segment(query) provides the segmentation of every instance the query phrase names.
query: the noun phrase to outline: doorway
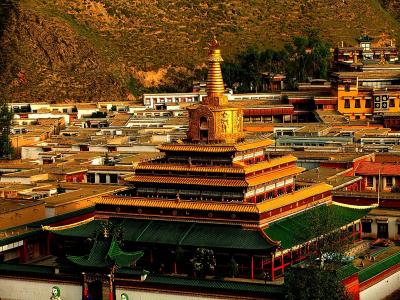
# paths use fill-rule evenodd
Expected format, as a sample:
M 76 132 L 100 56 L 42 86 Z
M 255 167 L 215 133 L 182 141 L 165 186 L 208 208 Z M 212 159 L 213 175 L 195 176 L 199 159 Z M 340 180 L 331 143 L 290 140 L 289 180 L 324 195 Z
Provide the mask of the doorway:
M 377 237 L 380 238 L 386 238 L 387 240 L 388 236 L 388 223 L 378 223 L 377 226 L 378 224 Z
M 102 300 L 103 298 L 102 284 L 101 280 L 94 280 L 96 281 L 89 282 L 88 285 L 88 299 L 97 300 Z

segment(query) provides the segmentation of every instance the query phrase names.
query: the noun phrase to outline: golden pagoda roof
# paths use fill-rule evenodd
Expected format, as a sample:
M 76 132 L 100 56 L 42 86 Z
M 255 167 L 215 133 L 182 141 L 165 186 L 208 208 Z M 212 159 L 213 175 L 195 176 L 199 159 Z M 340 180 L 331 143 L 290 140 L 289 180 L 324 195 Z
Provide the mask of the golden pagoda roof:
M 243 151 L 261 147 L 267 147 L 274 144 L 274 141 L 270 139 L 261 139 L 263 140 L 248 141 L 241 143 L 234 144 L 237 151 Z
M 192 185 L 216 186 L 237 187 L 245 187 L 249 184 L 244 180 L 229 179 L 209 178 L 199 178 L 181 177 L 169 176 L 135 175 L 130 177 L 125 178 L 126 181 L 133 182 L 156 183 L 169 184 Z
M 256 148 L 265 147 L 272 145 L 275 141 L 268 139 L 262 139 L 264 140 L 247 141 L 247 142 L 232 144 L 164 144 L 159 146 L 159 150 L 164 151 L 169 151 L 202 152 L 211 152 L 216 153 L 231 152 L 244 151 Z
M 268 211 L 275 209 L 295 203 L 301 200 L 306 199 L 317 194 L 319 194 L 330 191 L 332 190 L 332 186 L 325 183 L 319 183 L 306 188 L 301 189 L 288 194 L 285 194 L 276 198 L 259 203 L 256 204 L 258 209 L 260 213 Z
M 132 182 L 155 183 L 168 184 L 197 185 L 214 186 L 239 187 L 256 186 L 265 183 L 282 178 L 295 175 L 301 173 L 305 169 L 292 165 L 294 166 L 286 167 L 281 169 L 268 172 L 245 180 L 235 179 L 213 178 L 186 177 L 172 176 L 143 175 L 136 175 L 125 178 L 125 181 Z M 188 168 L 192 171 L 195 171 L 195 169 Z
M 193 165 L 171 164 L 160 164 L 150 163 L 146 163 L 138 166 L 135 170 L 163 170 L 167 171 L 202 172 L 208 172 L 238 174 L 244 174 L 244 169 L 240 167 L 235 167 L 213 166 L 199 166 Z
M 153 163 L 151 162 L 147 163 L 143 163 L 137 166 L 135 170 L 153 170 L 158 171 L 162 170 L 167 171 L 197 172 L 227 173 L 234 174 L 246 174 L 280 165 L 288 163 L 294 162 L 298 159 L 291 155 L 287 155 L 280 157 L 250 165 L 246 165 L 241 162 L 234 162 L 232 167 L 222 166 L 209 166 L 197 165 L 179 164 Z
M 292 167 L 288 167 L 278 170 L 270 171 L 268 172 L 252 178 L 246 179 L 248 186 L 255 186 L 275 180 L 286 177 L 290 176 L 294 176 L 304 171 L 304 168 L 302 168 L 295 166 L 290 166 Z
M 247 165 L 243 165 L 245 164 L 235 162 L 234 164 L 243 166 L 246 174 L 273 167 L 283 164 L 290 163 L 297 161 L 297 158 L 292 155 L 286 155 L 284 156 L 264 161 L 255 164 Z
M 180 201 L 164 199 L 152 198 L 126 197 L 116 196 L 109 196 L 96 200 L 96 204 L 103 204 L 120 205 L 133 206 L 148 207 L 159 208 L 180 209 L 184 210 L 187 209 L 207 211 L 222 211 L 235 212 L 258 213 L 258 210 L 255 204 L 234 202 L 225 202 L 203 201 L 180 200 Z
M 112 205 L 142 207 L 163 208 L 189 210 L 214 211 L 236 212 L 249 213 L 260 213 L 268 211 L 298 202 L 311 196 L 323 193 L 331 190 L 332 186 L 324 183 L 320 183 L 300 190 L 258 203 L 228 202 L 204 201 L 182 200 L 178 201 L 165 199 L 155 198 L 131 197 L 121 196 L 106 196 L 96 199 L 96 204 L 105 204 Z
M 235 152 L 236 148 L 232 145 L 219 145 L 199 144 L 163 144 L 158 148 L 162 151 L 169 151 L 202 152 L 211 152 L 215 153 L 228 152 Z

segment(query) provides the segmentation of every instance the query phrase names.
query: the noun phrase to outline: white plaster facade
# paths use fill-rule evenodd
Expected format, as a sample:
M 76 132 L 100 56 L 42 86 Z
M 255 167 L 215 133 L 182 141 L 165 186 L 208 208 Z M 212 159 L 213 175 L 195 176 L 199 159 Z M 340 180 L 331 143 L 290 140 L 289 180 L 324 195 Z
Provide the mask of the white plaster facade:
M 394 274 L 388 277 L 376 284 L 360 292 L 360 300 L 378 300 L 383 299 L 387 296 L 391 294 L 400 288 L 400 271 L 399 271 Z
M 0 299 L 17 300 L 50 299 L 51 295 L 51 290 L 53 286 L 58 286 L 61 291 L 61 300 L 77 300 L 82 298 L 82 289 L 81 285 L 77 285 L 62 283 L 45 282 L 39 281 L 35 281 L 12 279 L 0 278 Z

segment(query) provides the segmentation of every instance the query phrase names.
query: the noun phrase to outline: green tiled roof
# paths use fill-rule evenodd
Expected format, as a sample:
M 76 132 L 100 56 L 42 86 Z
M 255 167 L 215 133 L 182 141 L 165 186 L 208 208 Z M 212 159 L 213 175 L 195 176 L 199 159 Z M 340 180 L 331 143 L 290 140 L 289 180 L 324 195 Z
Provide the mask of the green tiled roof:
M 322 218 L 326 215 L 331 218 L 336 227 L 341 227 L 361 218 L 369 212 L 369 209 L 356 209 L 344 207 L 336 205 L 320 205 L 320 206 L 313 208 L 301 213 L 283 219 L 273 223 L 269 227 L 265 229 L 265 233 L 273 240 L 280 241 L 283 248 L 287 249 L 306 242 L 315 237 L 313 234 L 313 228 L 315 219 L 315 215 Z
M 109 249 L 108 253 L 108 257 L 113 261 L 120 267 L 129 267 L 132 263 L 137 261 L 139 259 L 144 255 L 144 251 L 130 252 L 126 252 L 121 249 L 118 243 L 114 240 L 113 240 Z
M 22 233 L 0 238 L 0 246 L 6 245 L 12 243 L 22 240 L 31 236 L 34 236 L 39 234 L 39 233 L 43 231 L 40 229 L 34 229 L 30 230 L 29 229 L 25 230 Z
M 121 267 L 128 267 L 131 263 L 135 262 L 142 257 L 144 253 L 142 251 L 132 252 L 126 252 L 121 249 L 116 241 L 113 239 L 111 242 L 106 240 L 96 240 L 93 245 L 89 255 L 81 256 L 66 256 L 70 261 L 78 265 L 89 267 L 93 267 L 102 268 L 106 267 L 111 266 L 115 263 Z
M 101 228 L 101 223 L 105 221 L 97 220 L 90 221 L 91 222 L 66 229 L 53 231 L 49 230 L 55 234 L 63 236 L 74 237 L 82 237 L 80 238 L 87 237 L 93 237 Z
M 258 293 L 262 293 L 266 295 L 281 295 L 285 293 L 285 288 L 281 285 L 275 285 L 255 283 L 242 282 L 228 281 L 217 280 L 197 279 L 174 277 L 170 276 L 165 276 L 149 275 L 145 282 L 150 283 L 161 284 L 190 287 L 196 288 L 196 287 L 208 289 L 239 291 Z
M 66 256 L 70 261 L 78 265 L 90 267 L 94 267 L 103 268 L 111 265 L 111 261 L 107 260 L 107 255 L 109 248 L 109 242 L 102 240 L 96 240 L 94 243 L 89 255 L 81 256 Z
M 90 213 L 94 211 L 94 206 L 83 209 L 53 217 L 30 223 L 23 226 L 12 227 L 2 231 L 3 232 L 21 231 L 21 234 L 10 234 L 9 236 L 0 238 L 0 246 L 6 245 L 15 242 L 19 241 L 32 236 L 38 236 L 42 231 L 41 225 L 47 225 L 52 224 L 66 219 Z
M 362 282 L 367 280 L 377 275 L 387 269 L 399 263 L 400 263 L 400 252 L 397 253 L 382 260 L 367 267 L 363 269 L 359 272 L 359 281 Z
M 208 224 L 189 222 L 159 221 L 125 219 L 121 224 L 123 232 L 123 240 L 130 242 L 136 242 L 146 244 L 153 244 L 178 245 L 192 247 L 204 247 L 230 249 L 253 250 L 265 251 L 273 247 L 262 235 L 261 232 L 254 230 L 245 230 L 239 225 L 230 225 Z M 75 237 L 89 237 L 93 235 L 95 231 L 99 229 L 101 225 L 100 221 L 96 220 L 76 227 L 54 232 L 56 234 Z

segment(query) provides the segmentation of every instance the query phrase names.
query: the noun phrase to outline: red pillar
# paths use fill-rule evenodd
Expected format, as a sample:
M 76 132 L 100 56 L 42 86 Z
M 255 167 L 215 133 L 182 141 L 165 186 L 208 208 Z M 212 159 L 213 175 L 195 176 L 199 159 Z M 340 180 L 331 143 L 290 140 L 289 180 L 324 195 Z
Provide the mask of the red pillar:
M 291 248 L 290 253 L 290 265 L 293 265 L 293 251 Z
M 362 222 L 359 222 L 359 240 L 362 240 Z
M 251 256 L 251 279 L 254 279 L 254 256 Z
M 281 259 L 282 273 L 284 272 L 284 255 L 282 250 Z
M 20 254 L 22 254 L 20 258 L 21 260 L 21 262 L 27 262 L 28 258 L 28 242 L 27 240 L 23 240 L 22 253 Z
M 271 267 L 271 281 L 274 281 L 275 279 L 275 268 L 274 264 L 275 258 L 275 254 L 272 254 Z

